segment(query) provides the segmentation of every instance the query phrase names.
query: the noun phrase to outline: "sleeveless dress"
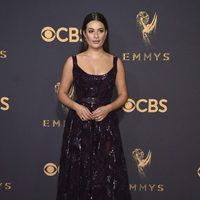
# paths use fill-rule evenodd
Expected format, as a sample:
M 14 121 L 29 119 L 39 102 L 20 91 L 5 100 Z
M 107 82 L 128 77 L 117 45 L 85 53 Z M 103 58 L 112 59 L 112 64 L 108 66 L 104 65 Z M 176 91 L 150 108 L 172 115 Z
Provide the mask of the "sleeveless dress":
M 57 187 L 57 200 L 131 200 L 131 197 L 129 187 L 127 167 L 123 150 L 118 122 L 119 123 L 117 114 L 115 110 L 110 112 L 103 120 L 98 122 L 94 120 L 82 121 L 73 109 L 69 109 L 65 123 L 61 153 Z M 72 55 L 73 61 L 73 76 L 75 91 L 77 97 L 75 101 L 87 107 L 91 111 L 92 111 L 99 107 L 107 104 L 111 102 L 112 94 L 115 83 L 117 68 L 117 56 L 113 56 L 113 66 L 106 74 L 100 75 L 93 75 L 86 72 L 77 64 L 77 59 L 76 55 Z

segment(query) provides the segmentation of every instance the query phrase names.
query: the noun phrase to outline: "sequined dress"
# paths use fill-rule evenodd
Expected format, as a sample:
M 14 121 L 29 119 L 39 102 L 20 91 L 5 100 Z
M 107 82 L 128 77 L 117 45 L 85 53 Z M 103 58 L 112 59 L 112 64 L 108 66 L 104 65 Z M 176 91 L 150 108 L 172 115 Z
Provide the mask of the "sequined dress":
M 112 111 L 101 121 L 90 120 L 86 121 L 81 120 L 74 110 L 70 109 L 66 118 L 61 150 L 59 174 L 58 173 L 57 196 L 56 200 L 131 200 L 129 188 L 127 168 L 118 123 L 118 117 L 116 111 Z M 87 107 L 92 111 L 99 107 L 107 104 L 111 102 L 112 95 L 117 71 L 117 56 L 113 56 L 113 66 L 106 74 L 100 75 L 94 75 L 86 73 L 77 63 L 77 59 L 76 55 L 73 55 L 73 79 L 77 98 L 75 101 Z

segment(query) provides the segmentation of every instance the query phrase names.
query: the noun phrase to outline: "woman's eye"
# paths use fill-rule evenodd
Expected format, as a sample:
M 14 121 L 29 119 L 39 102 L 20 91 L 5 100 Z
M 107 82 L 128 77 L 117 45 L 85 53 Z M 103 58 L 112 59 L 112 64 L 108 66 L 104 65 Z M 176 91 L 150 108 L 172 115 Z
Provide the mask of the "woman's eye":
M 87 31 L 90 33 L 95 32 L 92 30 Z M 103 30 L 99 30 L 101 33 L 105 31 Z

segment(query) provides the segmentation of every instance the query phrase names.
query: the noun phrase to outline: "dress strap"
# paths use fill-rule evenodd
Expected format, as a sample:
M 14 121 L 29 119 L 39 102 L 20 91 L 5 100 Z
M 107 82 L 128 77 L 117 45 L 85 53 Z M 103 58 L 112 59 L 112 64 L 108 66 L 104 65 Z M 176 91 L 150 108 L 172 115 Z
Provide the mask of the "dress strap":
M 77 64 L 77 60 L 76 55 L 72 55 L 73 63 L 73 65 Z
M 119 57 L 115 56 L 114 55 L 113 62 L 114 67 L 117 67 L 117 62 L 118 58 Z

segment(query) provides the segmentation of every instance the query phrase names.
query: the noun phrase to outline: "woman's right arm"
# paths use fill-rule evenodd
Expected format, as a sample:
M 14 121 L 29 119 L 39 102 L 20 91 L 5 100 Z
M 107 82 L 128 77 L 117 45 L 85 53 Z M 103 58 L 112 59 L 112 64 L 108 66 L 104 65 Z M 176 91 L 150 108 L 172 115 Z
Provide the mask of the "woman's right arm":
M 92 114 L 87 107 L 83 106 L 71 99 L 68 95 L 69 90 L 71 86 L 73 79 L 73 72 L 72 74 L 73 66 L 73 60 L 71 55 L 70 57 L 68 57 L 64 65 L 62 74 L 59 88 L 58 93 L 58 98 L 61 103 L 72 109 L 76 111 L 76 112 L 80 118 L 84 117 L 84 119 L 93 119 Z
M 78 103 L 77 103 L 70 98 L 68 97 L 68 93 L 73 80 L 73 76 L 72 72 L 73 68 L 73 63 L 72 56 L 68 57 L 64 65 L 62 74 L 59 88 L 58 93 L 58 98 L 60 102 L 69 108 L 76 110 L 78 106 Z

